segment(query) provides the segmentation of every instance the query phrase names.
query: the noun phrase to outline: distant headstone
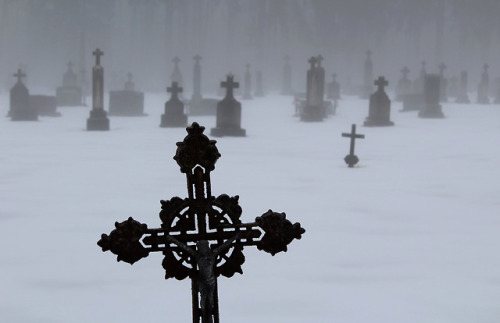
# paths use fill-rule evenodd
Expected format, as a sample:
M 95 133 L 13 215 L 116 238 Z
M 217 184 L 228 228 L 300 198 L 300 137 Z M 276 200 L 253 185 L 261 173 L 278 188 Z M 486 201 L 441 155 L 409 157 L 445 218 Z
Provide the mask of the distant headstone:
M 488 104 L 490 103 L 489 96 L 489 85 L 488 64 L 484 64 L 486 65 L 483 65 L 483 72 L 481 76 L 481 80 L 478 86 L 477 97 L 477 103 L 480 104 Z
M 221 83 L 221 87 L 226 88 L 226 94 L 223 100 L 220 101 L 217 106 L 216 127 L 211 129 L 211 135 L 216 137 L 227 136 L 236 136 L 241 137 L 246 136 L 246 130 L 241 128 L 241 103 L 234 98 L 233 89 L 239 87 L 239 83 L 233 81 L 233 75 L 228 75 L 226 81 Z
M 172 60 L 174 63 L 174 69 L 171 75 L 171 83 L 176 82 L 179 87 L 182 87 L 183 85 L 183 79 L 182 74 L 179 67 L 180 58 L 177 57 L 177 56 L 172 59 Z
M 264 97 L 263 82 L 262 77 L 262 73 L 261 71 L 257 71 L 256 74 L 256 83 L 255 96 L 258 97 Z
M 242 98 L 243 99 L 252 99 L 251 90 L 251 81 L 250 64 L 246 64 L 246 69 L 244 79 L 244 92 Z
M 444 70 L 446 69 L 446 65 L 443 63 L 442 62 L 439 66 L 440 86 L 440 102 L 447 102 L 448 98 L 447 93 L 447 86 L 448 82 L 444 75 Z
M 311 122 L 321 121 L 325 118 L 324 93 L 324 70 L 321 64 L 322 57 L 318 56 L 309 58 L 310 68 L 307 72 L 307 79 L 306 100 L 301 110 L 300 117 L 300 121 Z
M 364 123 L 364 126 L 376 127 L 379 126 L 393 126 L 394 122 L 390 121 L 390 114 L 391 102 L 384 90 L 384 87 L 388 85 L 388 81 L 384 77 L 380 76 L 374 83 L 377 87 L 377 91 L 370 96 L 369 105 L 369 115 Z
M 30 106 L 35 109 L 36 109 L 39 116 L 46 116 L 57 117 L 62 115 L 57 111 L 57 104 L 55 96 L 41 95 L 30 95 Z
M 63 86 L 56 88 L 56 98 L 58 106 L 82 106 L 82 89 L 78 85 L 78 79 L 72 68 L 73 65 L 70 61 L 68 64 L 68 69 L 63 76 Z
M 292 87 L 292 72 L 291 67 L 289 62 L 290 58 L 287 54 L 284 58 L 285 63 L 283 69 L 283 77 L 281 94 L 284 95 L 293 95 L 294 91 Z
M 144 93 L 135 91 L 135 85 L 132 79 L 132 74 L 128 72 L 127 76 L 127 80 L 125 83 L 123 90 L 109 92 L 109 115 L 118 116 L 145 116 L 144 109 Z
M 444 118 L 444 115 L 441 109 L 441 105 L 439 104 L 440 96 L 440 89 L 441 79 L 439 74 L 427 74 L 425 78 L 424 90 L 425 100 L 425 104 L 418 114 L 419 118 Z
M 100 57 L 104 54 L 98 47 L 92 54 L 94 55 L 96 60 L 92 72 L 92 107 L 89 118 L 87 120 L 87 131 L 109 131 L 109 120 L 106 112 L 104 109 L 104 70 L 100 63 Z
M 340 92 L 340 83 L 339 83 L 336 78 L 338 76 L 334 73 L 333 75 L 332 73 L 332 80 L 329 84 L 328 82 L 327 91 L 327 98 L 333 100 L 339 100 L 341 99 Z
M 200 62 L 202 58 L 200 55 L 195 55 L 193 58 L 195 61 L 193 72 L 193 93 L 191 99 L 189 103 L 189 115 L 194 116 L 215 116 L 217 109 L 217 104 L 219 100 L 211 98 L 203 98 L 201 92 L 201 66 Z
M 352 123 L 351 129 L 351 133 L 342 133 L 342 137 L 346 137 L 350 138 L 350 149 L 349 153 L 344 159 L 347 165 L 351 168 L 359 162 L 359 158 L 354 154 L 355 150 L 355 139 L 361 139 L 365 138 L 365 136 L 360 134 L 356 134 L 356 125 Z
M 458 91 L 456 103 L 470 103 L 470 101 L 468 95 L 467 83 L 468 75 L 466 71 L 462 71 L 461 74 L 460 79 L 460 83 Z
M 38 121 L 38 114 L 36 108 L 32 107 L 30 103 L 30 98 L 29 91 L 23 83 L 21 79 L 27 75 L 20 70 L 22 69 L 18 69 L 17 73 L 13 75 L 17 78 L 17 81 L 10 91 L 10 110 L 8 115 L 12 121 Z
M 364 78 L 362 98 L 368 99 L 373 92 L 372 81 L 373 83 L 373 64 L 371 58 L 371 54 L 372 54 L 370 50 L 366 50 L 366 56 L 367 56 L 364 63 Z
M 411 93 L 412 93 L 412 83 L 408 78 L 409 69 L 406 65 L 401 71 L 402 75 L 402 77 L 398 82 L 398 84 L 396 88 L 396 101 L 403 101 L 405 96 Z
M 172 86 L 167 88 L 167 92 L 171 93 L 171 97 L 165 104 L 164 114 L 161 117 L 161 122 L 160 127 L 185 127 L 187 124 L 187 116 L 184 112 L 184 103 L 179 99 L 178 94 L 183 91 L 182 87 L 179 87 L 176 82 L 172 82 Z

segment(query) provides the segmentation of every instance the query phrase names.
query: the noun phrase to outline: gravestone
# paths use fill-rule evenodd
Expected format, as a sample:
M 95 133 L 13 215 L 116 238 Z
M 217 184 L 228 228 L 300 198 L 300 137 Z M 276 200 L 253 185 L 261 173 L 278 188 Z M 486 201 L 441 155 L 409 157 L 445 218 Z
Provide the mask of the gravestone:
M 390 121 L 390 114 L 391 102 L 384 90 L 384 87 L 388 85 L 388 81 L 384 77 L 380 76 L 374 83 L 377 87 L 377 91 L 370 96 L 369 105 L 369 115 L 364 123 L 364 126 L 376 127 L 379 126 L 393 126 L 394 122 Z
M 441 109 L 441 105 L 439 104 L 440 96 L 440 90 L 441 78 L 439 74 L 427 74 L 425 78 L 424 92 L 425 98 L 425 104 L 423 108 L 419 111 L 418 117 L 423 118 L 444 118 L 444 115 Z
M 69 61 L 67 70 L 63 76 L 63 82 L 62 86 L 56 89 L 56 98 L 58 106 L 81 106 L 83 101 L 82 100 L 82 89 L 78 85 L 78 78 L 72 68 L 73 64 Z
M 411 93 L 412 93 L 412 83 L 408 78 L 409 69 L 406 65 L 401 71 L 402 75 L 402 77 L 398 82 L 398 84 L 396 88 L 396 101 L 402 102 L 404 100 L 405 96 Z
M 356 134 L 356 125 L 352 123 L 351 129 L 351 133 L 342 133 L 342 137 L 346 137 L 350 138 L 350 148 L 349 153 L 344 159 L 344 160 L 350 169 L 351 168 L 359 162 L 359 158 L 354 154 L 355 148 L 355 139 L 361 139 L 365 138 L 365 136 L 360 134 Z
M 443 63 L 442 62 L 439 66 L 440 86 L 440 102 L 447 102 L 448 97 L 447 94 L 447 86 L 448 82 L 444 75 L 444 70 L 446 69 L 446 65 Z
M 145 116 L 144 109 L 144 93 L 135 91 L 135 85 L 132 79 L 132 74 L 128 72 L 127 76 L 127 80 L 124 85 L 124 89 L 117 91 L 110 91 L 109 96 L 109 115 L 116 116 Z
M 216 127 L 211 129 L 211 135 L 216 137 L 227 136 L 234 136 L 241 137 L 246 136 L 246 130 L 241 128 L 241 103 L 234 98 L 233 89 L 239 87 L 239 83 L 233 81 L 233 75 L 229 74 L 225 82 L 221 82 L 221 87 L 226 88 L 226 96 L 217 104 Z
M 462 71 L 461 73 L 460 80 L 460 85 L 458 91 L 457 98 L 456 102 L 459 103 L 466 104 L 470 103 L 470 102 L 468 95 L 467 84 L 468 75 L 466 71 Z
M 284 58 L 285 63 L 283 69 L 283 77 L 281 94 L 284 95 L 293 95 L 294 91 L 292 87 L 292 73 L 291 66 L 289 62 L 290 58 L 287 54 Z
M 324 70 L 321 65 L 322 56 L 312 57 L 307 61 L 311 64 L 310 68 L 307 72 L 307 79 L 306 100 L 303 104 L 300 113 L 300 120 L 306 122 L 317 122 L 321 121 L 325 118 L 324 93 Z
M 171 83 L 176 82 L 179 87 L 183 87 L 183 79 L 182 74 L 179 67 L 180 58 L 177 57 L 177 56 L 172 59 L 172 60 L 174 63 L 174 69 L 171 75 Z
M 341 99 L 340 92 L 340 83 L 336 80 L 337 74 L 333 73 L 332 76 L 332 80 L 329 84 L 328 82 L 327 90 L 328 88 L 327 94 L 327 98 L 335 101 Z
M 489 93 L 489 85 L 488 64 L 484 64 L 486 65 L 483 65 L 483 72 L 481 76 L 481 80 L 478 86 L 477 97 L 477 103 L 480 104 L 488 104 L 490 103 L 489 96 L 488 91 Z
M 43 95 L 30 95 L 30 106 L 35 109 L 36 109 L 39 116 L 44 116 L 57 117 L 62 115 L 57 111 L 57 102 L 55 96 Z
M 87 131 L 109 131 L 109 120 L 106 112 L 104 109 L 104 70 L 100 63 L 100 58 L 104 53 L 98 48 L 92 53 L 95 57 L 96 61 L 92 71 L 92 107 L 89 118 L 87 120 Z
M 370 96 L 373 92 L 372 81 L 373 83 L 373 64 L 371 58 L 371 54 L 372 54 L 370 50 L 366 50 L 366 56 L 367 56 L 364 63 L 364 76 L 363 81 L 364 79 L 363 88 L 363 92 L 361 97 L 365 99 L 369 98 Z
M 167 88 L 167 92 L 171 93 L 171 97 L 165 104 L 164 113 L 161 117 L 161 122 L 160 127 L 185 127 L 187 124 L 187 116 L 184 112 L 184 103 L 179 99 L 178 94 L 183 91 L 182 87 L 179 87 L 176 82 L 172 82 L 172 86 Z
M 238 202 L 239 197 L 223 194 L 216 197 L 212 195 L 210 173 L 214 170 L 217 159 L 221 156 L 216 146 L 216 142 L 203 134 L 205 128 L 193 123 L 187 130 L 188 134 L 182 142 L 177 142 L 177 150 L 174 158 L 179 166 L 181 173 L 186 173 L 188 192 L 188 198 L 173 197 L 166 201 L 162 200 L 160 216 L 161 224 L 160 228 L 148 228 L 147 224 L 140 223 L 131 217 L 122 223 L 115 222 L 115 229 L 108 235 L 103 233 L 97 244 L 104 251 L 110 251 L 117 256 L 117 260 L 132 264 L 154 252 L 161 252 L 164 258 L 162 264 L 165 271 L 165 279 L 174 278 L 178 280 L 191 278 L 192 304 L 192 323 L 219 323 L 219 303 L 217 278 L 222 275 L 229 278 L 238 273 L 243 274 L 242 267 L 245 260 L 242 248 L 253 246 L 272 255 L 287 251 L 287 246 L 295 239 L 300 239 L 305 232 L 300 223 L 292 224 L 286 217 L 285 213 L 279 213 L 269 210 L 250 223 L 242 223 L 241 218 L 242 210 Z
M 244 92 L 242 98 L 248 100 L 248 99 L 252 99 L 251 90 L 251 81 L 250 64 L 246 64 L 246 69 L 244 79 Z
M 11 119 L 11 121 L 38 121 L 38 114 L 36 108 L 31 106 L 30 102 L 30 98 L 29 91 L 23 83 L 21 79 L 27 75 L 19 68 L 16 74 L 12 75 L 17 78 L 17 81 L 10 91 L 10 109 L 8 115 Z
M 261 71 L 257 71 L 256 74 L 256 84 L 255 97 L 264 97 L 263 82 L 262 77 L 262 73 Z
M 201 67 L 200 60 L 203 58 L 199 55 L 195 55 L 193 58 L 195 61 L 193 73 L 193 93 L 191 99 L 189 103 L 189 115 L 194 116 L 216 116 L 217 106 L 218 100 L 211 98 L 203 98 L 201 92 Z

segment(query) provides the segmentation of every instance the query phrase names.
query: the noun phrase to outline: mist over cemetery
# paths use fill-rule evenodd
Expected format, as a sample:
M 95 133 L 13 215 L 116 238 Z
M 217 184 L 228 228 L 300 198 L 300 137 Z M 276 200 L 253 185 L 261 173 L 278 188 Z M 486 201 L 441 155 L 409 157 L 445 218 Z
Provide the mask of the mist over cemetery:
M 376 322 L 498 322 L 500 318 L 500 233 L 500 151 L 494 141 L 500 136 L 500 24 L 500 2 L 483 0 L 477 2 L 444 0 L 314 1 L 56 1 L 0 0 L 0 113 L 0 209 L 0 322 Z

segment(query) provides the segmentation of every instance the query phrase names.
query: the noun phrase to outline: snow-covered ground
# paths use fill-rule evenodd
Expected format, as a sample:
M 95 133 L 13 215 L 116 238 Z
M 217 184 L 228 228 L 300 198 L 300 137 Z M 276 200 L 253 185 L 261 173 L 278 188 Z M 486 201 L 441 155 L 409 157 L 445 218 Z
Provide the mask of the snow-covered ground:
M 292 242 L 288 252 L 272 256 L 252 248 L 245 248 L 244 274 L 219 280 L 221 322 L 464 323 L 500 323 L 500 139 L 500 106 L 443 104 L 444 120 L 419 119 L 414 112 L 400 113 L 401 103 L 393 102 L 392 115 L 395 127 L 367 128 L 361 125 L 368 113 L 368 102 L 348 96 L 340 102 L 337 115 L 319 123 L 302 123 L 293 117 L 292 97 L 272 96 L 243 102 L 243 126 L 247 131 L 247 138 L 217 138 L 217 147 L 222 155 L 211 177 L 213 194 L 239 195 L 243 221 L 249 222 L 269 209 L 285 213 L 292 222 L 300 221 L 307 231 L 301 240 Z M 103 253 L 96 244 L 102 233 L 110 233 L 116 221 L 124 221 L 130 216 L 153 227 L 159 227 L 160 200 L 187 196 L 185 178 L 173 158 L 177 143 L 186 136 L 185 128 L 167 129 L 158 127 L 167 94 L 146 94 L 146 118 L 110 117 L 111 130 L 107 132 L 85 132 L 88 108 L 60 108 L 61 118 L 42 117 L 39 122 L 11 122 L 7 117 L 0 120 L 0 322 L 44 323 L 103 322 L 191 322 L 191 294 L 189 281 L 164 280 L 161 253 L 154 253 L 132 266 L 120 262 L 109 252 Z M 349 132 L 352 123 L 358 124 L 358 131 L 367 137 L 356 142 L 356 153 L 360 159 L 359 167 L 348 169 L 343 160 L 349 149 L 349 139 L 340 137 L 342 132 Z M 214 117 L 190 118 L 189 122 L 197 121 L 208 130 L 216 124 Z M 7 115 L 8 94 L 0 94 L 0 115 Z

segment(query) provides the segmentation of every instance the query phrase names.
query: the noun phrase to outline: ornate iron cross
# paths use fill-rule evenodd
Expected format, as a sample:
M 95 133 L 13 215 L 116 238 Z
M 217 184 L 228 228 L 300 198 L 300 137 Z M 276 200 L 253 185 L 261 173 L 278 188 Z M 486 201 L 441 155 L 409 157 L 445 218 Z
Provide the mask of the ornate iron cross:
M 351 168 L 359 162 L 359 158 L 354 154 L 355 146 L 355 139 L 358 138 L 362 139 L 366 137 L 365 136 L 361 134 L 357 134 L 356 131 L 356 125 L 352 123 L 351 129 L 351 133 L 342 133 L 342 137 L 346 137 L 350 138 L 350 151 L 348 155 L 344 158 L 344 161 L 349 165 L 347 166 Z
M 195 123 L 186 129 L 188 133 L 183 142 L 178 142 L 176 154 L 174 158 L 187 178 L 188 198 L 174 197 L 166 201 L 161 201 L 160 219 L 162 223 L 160 228 L 152 228 L 131 218 L 121 223 L 115 222 L 115 228 L 109 235 L 103 234 L 98 242 L 103 251 L 110 251 L 118 256 L 117 260 L 132 264 L 141 259 L 148 256 L 150 252 L 161 251 L 164 256 L 162 265 L 165 270 L 165 279 L 174 278 L 182 280 L 188 277 L 192 280 L 193 322 L 219 323 L 217 287 L 217 277 L 221 275 L 229 277 L 242 272 L 241 265 L 246 261 L 242 251 L 245 246 L 254 246 L 273 255 L 282 251 L 287 251 L 287 246 L 294 239 L 299 239 L 305 231 L 299 223 L 292 224 L 283 213 L 277 213 L 270 210 L 258 217 L 251 223 L 242 223 L 240 219 L 242 210 L 238 203 L 239 196 L 231 197 L 225 194 L 216 197 L 212 196 L 210 181 L 210 172 L 215 169 L 215 164 L 220 155 L 214 141 L 203 134 L 205 128 Z

